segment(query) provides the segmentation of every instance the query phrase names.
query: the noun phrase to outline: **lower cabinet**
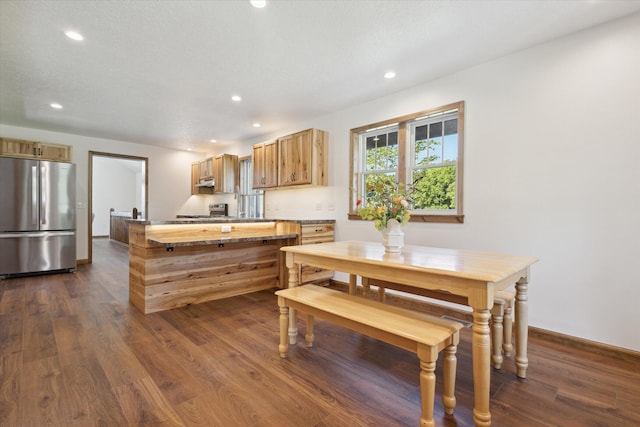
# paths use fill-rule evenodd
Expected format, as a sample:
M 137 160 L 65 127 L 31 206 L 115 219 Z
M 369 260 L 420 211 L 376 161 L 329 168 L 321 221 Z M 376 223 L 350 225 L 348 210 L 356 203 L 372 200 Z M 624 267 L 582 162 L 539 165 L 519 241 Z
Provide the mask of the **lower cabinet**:
M 304 245 L 309 244 L 314 244 L 328 242 L 333 242 L 335 238 L 334 227 L 334 223 L 320 223 L 316 224 L 301 224 L 300 244 Z M 333 276 L 334 271 L 307 265 L 302 265 L 300 273 L 301 284 L 315 283 L 322 284 L 327 283 Z
M 335 221 L 331 220 L 315 220 L 313 221 L 283 221 L 278 224 L 281 233 L 286 233 L 297 234 L 296 245 L 316 244 L 327 242 L 333 242 L 335 239 Z M 300 280 L 300 284 L 307 284 L 312 283 L 322 285 L 328 284 L 333 276 L 333 271 L 302 264 L 298 273 Z M 285 264 L 284 252 L 281 263 L 279 287 L 284 288 L 288 288 L 288 282 L 289 272 Z

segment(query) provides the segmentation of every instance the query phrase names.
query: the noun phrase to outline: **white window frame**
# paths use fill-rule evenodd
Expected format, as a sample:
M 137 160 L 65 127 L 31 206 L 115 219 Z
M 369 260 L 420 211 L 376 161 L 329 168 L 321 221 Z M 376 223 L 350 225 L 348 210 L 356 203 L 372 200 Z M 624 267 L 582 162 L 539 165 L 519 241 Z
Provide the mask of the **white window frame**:
M 370 175 L 386 174 L 393 173 L 398 179 L 398 169 L 379 169 L 372 171 L 367 171 L 366 168 L 366 148 L 362 150 L 362 154 L 359 158 L 359 169 L 361 176 L 359 180 L 359 194 L 364 195 L 365 191 L 365 185 L 367 176 Z M 367 130 L 359 135 L 359 143 L 361 147 L 365 147 L 367 138 L 373 136 L 386 135 L 394 131 L 398 132 L 398 126 L 397 122 L 392 124 L 383 126 Z
M 252 156 L 239 158 L 239 186 L 237 198 L 237 203 L 238 217 L 247 218 L 264 218 L 264 191 L 252 188 L 253 173 Z
M 414 148 L 413 142 L 414 122 L 420 123 L 424 120 L 441 116 L 445 114 L 457 114 L 458 122 L 458 148 L 456 165 L 456 204 L 455 209 L 445 210 L 412 210 L 410 222 L 431 222 L 464 223 L 463 204 L 464 125 L 465 101 L 461 101 L 439 107 L 351 129 L 350 134 L 350 150 L 351 162 L 350 211 L 347 218 L 354 220 L 362 220 L 357 212 L 358 202 L 363 200 L 365 191 L 366 147 L 366 139 L 365 134 L 370 136 L 375 132 L 383 129 L 388 132 L 387 128 L 395 125 L 398 129 L 398 169 L 391 171 L 396 173 L 397 181 L 405 185 L 411 184 L 414 167 Z M 443 165 L 438 163 L 438 167 Z
M 407 152 L 407 163 L 409 166 L 407 173 L 408 180 L 412 179 L 414 171 L 419 170 L 439 168 L 449 166 L 456 166 L 456 186 L 459 182 L 458 155 L 455 161 L 444 162 L 422 166 L 417 166 L 415 161 L 416 143 L 415 131 L 417 127 L 438 122 L 443 122 L 443 139 L 444 137 L 444 121 L 449 120 L 454 118 L 458 118 L 458 111 L 455 110 L 437 112 L 426 116 L 419 117 L 413 120 L 408 123 L 409 132 L 409 136 L 408 140 L 410 148 Z M 412 209 L 412 215 L 421 215 L 456 214 L 458 209 L 437 210 L 433 209 L 426 210 Z M 455 205 L 457 206 L 459 202 L 460 193 L 456 190 L 456 198 Z M 460 144 L 458 141 L 458 153 L 460 150 Z M 444 150 L 444 140 L 441 148 Z

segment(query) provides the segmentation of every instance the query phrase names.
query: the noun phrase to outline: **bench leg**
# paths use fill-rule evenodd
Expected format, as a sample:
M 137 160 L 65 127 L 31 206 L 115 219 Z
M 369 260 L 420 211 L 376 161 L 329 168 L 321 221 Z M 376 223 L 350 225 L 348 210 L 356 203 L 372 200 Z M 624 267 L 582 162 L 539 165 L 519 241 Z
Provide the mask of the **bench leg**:
M 500 299 L 495 299 L 493 307 L 491 311 L 492 320 L 491 327 L 492 353 L 493 351 L 492 359 L 494 369 L 500 369 L 503 361 L 502 351 L 503 341 L 503 319 L 505 302 Z
M 515 311 L 516 335 L 516 343 L 515 356 L 517 377 L 526 378 L 526 372 L 528 365 L 527 349 L 528 333 L 528 296 L 527 298 L 528 283 L 527 279 L 520 279 L 516 284 Z
M 363 295 L 364 297 L 368 297 L 370 293 L 371 290 L 370 289 L 369 278 L 365 277 L 361 277 L 361 282 L 363 290 Z
M 379 286 L 378 289 L 378 300 L 383 303 L 385 302 L 385 288 Z
M 420 420 L 420 427 L 433 427 L 435 426 L 433 418 L 435 393 L 435 372 L 436 362 L 420 359 L 420 388 L 421 394 L 422 412 Z
M 307 347 L 310 348 L 313 346 L 314 336 L 313 330 L 314 324 L 314 317 L 311 315 L 307 315 L 306 318 L 306 333 L 305 338 Z
M 289 324 L 289 309 L 286 305 L 286 301 L 282 297 L 278 296 L 278 302 L 280 314 L 279 319 L 280 334 L 279 353 L 282 358 L 286 358 L 289 342 L 288 330 Z
M 513 351 L 512 336 L 512 330 L 513 320 L 512 309 L 513 301 L 507 301 L 505 305 L 503 325 L 504 326 L 503 331 L 504 342 L 503 343 L 503 351 L 505 357 L 510 357 Z
M 451 415 L 453 412 L 456 405 L 455 388 L 457 361 L 456 353 L 457 351 L 457 346 L 451 345 L 444 349 L 443 366 L 443 381 L 444 389 L 442 399 L 443 404 L 445 409 L 445 413 Z

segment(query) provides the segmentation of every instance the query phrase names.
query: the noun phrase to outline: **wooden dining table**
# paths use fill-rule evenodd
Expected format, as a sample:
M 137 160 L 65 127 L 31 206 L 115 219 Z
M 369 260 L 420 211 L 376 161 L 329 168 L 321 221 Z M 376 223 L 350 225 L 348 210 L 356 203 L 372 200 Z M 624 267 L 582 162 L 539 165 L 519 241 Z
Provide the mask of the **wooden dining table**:
M 496 291 L 515 285 L 516 290 L 515 315 L 516 353 L 515 357 L 517 376 L 525 378 L 528 365 L 527 352 L 528 309 L 527 291 L 531 265 L 538 261 L 535 257 L 482 252 L 477 251 L 407 245 L 403 247 L 400 253 L 386 253 L 382 243 L 358 241 L 339 241 L 310 245 L 288 246 L 280 249 L 286 253 L 286 265 L 289 271 L 288 286 L 293 288 L 299 284 L 299 265 L 308 265 L 350 274 L 352 278 L 356 276 L 374 278 L 404 284 L 408 288 L 439 290 L 466 297 L 473 310 L 472 348 L 474 395 L 474 422 L 479 426 L 491 425 L 490 402 L 491 349 L 489 321 Z M 291 310 L 289 321 L 289 341 L 295 345 L 297 334 L 295 311 Z M 352 279 L 349 287 L 355 287 L 356 282 Z

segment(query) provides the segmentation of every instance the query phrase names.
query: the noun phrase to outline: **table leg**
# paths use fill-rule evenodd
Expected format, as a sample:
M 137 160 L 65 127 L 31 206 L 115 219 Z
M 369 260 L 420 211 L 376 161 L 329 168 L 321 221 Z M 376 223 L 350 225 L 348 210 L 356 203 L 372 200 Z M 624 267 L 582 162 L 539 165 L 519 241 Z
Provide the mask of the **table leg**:
M 491 417 L 489 404 L 490 400 L 491 351 L 491 344 L 489 322 L 491 312 L 487 309 L 478 309 L 474 308 L 473 313 L 474 324 L 473 324 L 472 347 L 473 372 L 474 384 L 474 421 L 477 426 L 490 426 L 491 422 Z
M 515 312 L 516 332 L 515 330 L 516 340 L 516 354 L 515 359 L 517 376 L 521 378 L 526 378 L 526 372 L 528 365 L 527 349 L 528 333 L 528 299 L 527 295 L 528 285 L 528 281 L 526 277 L 516 282 Z
M 287 265 L 289 271 L 288 286 L 290 288 L 296 287 L 298 284 L 298 264 L 293 264 L 293 257 L 291 253 L 287 253 L 286 265 Z M 288 331 L 289 337 L 289 341 L 292 346 L 296 344 L 298 330 L 297 332 L 296 312 L 295 309 L 291 308 L 289 310 L 289 327 Z
M 350 274 L 349 279 L 349 294 L 354 295 L 356 295 L 357 285 L 357 275 L 353 274 Z

